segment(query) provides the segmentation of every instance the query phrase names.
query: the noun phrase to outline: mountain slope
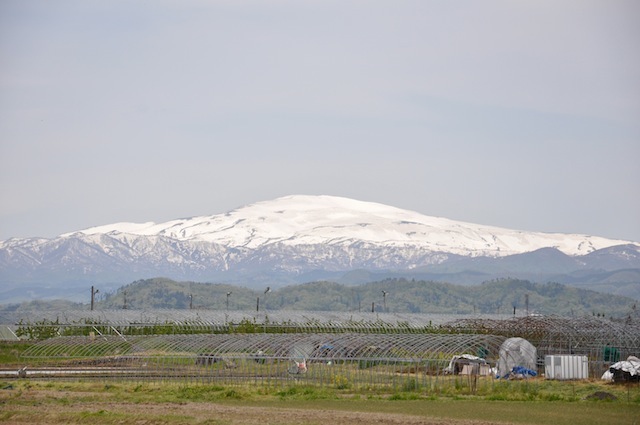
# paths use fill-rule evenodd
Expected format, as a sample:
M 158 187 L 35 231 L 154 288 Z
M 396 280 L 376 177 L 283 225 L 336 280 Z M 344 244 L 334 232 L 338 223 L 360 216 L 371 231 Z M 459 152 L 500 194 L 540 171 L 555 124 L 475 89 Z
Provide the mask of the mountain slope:
M 303 196 L 297 195 L 253 204 L 222 214 L 173 220 L 165 223 L 116 223 L 65 234 L 53 239 L 12 239 L 0 242 L 0 282 L 8 291 L 25 283 L 50 287 L 77 286 L 86 282 L 107 284 L 115 288 L 125 282 L 147 277 L 162 276 L 184 280 L 235 282 L 254 286 L 286 284 L 319 279 L 337 278 L 352 270 L 441 273 L 444 277 L 459 274 L 471 279 L 486 277 L 515 276 L 520 273 L 538 277 L 592 270 L 640 269 L 640 244 L 585 235 L 527 232 L 461 222 L 429 216 L 380 204 L 330 196 Z

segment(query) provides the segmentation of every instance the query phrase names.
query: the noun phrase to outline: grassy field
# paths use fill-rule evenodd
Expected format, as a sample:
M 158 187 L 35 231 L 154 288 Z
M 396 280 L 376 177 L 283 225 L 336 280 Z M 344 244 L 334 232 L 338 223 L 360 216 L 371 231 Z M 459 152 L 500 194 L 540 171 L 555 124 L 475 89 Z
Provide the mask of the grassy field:
M 169 383 L 130 384 L 122 383 L 55 382 L 22 380 L 0 381 L 0 422 L 11 424 L 59 424 L 90 423 L 94 425 L 109 424 L 211 424 L 224 425 L 247 424 L 316 424 L 339 423 L 422 424 L 458 425 L 467 424 L 547 424 L 551 425 L 602 424 L 640 425 L 640 389 L 637 385 L 629 387 L 591 382 L 577 383 L 557 383 L 544 389 L 541 381 L 533 395 L 511 388 L 498 388 L 492 396 L 457 394 L 425 394 L 418 391 L 406 391 L 398 393 L 356 393 L 342 390 L 300 386 L 272 389 L 253 387 L 202 385 L 189 386 Z M 610 393 L 617 400 L 607 400 L 593 394 Z M 551 397 L 544 395 L 552 392 L 557 395 Z
M 333 425 L 346 423 L 350 425 L 389 424 L 401 425 L 416 424 L 447 425 L 513 424 L 584 425 L 593 424 L 640 425 L 640 384 L 614 385 L 597 380 L 561 382 L 536 378 L 524 381 L 496 381 L 481 387 L 472 395 L 468 386 L 444 385 L 436 390 L 417 386 L 407 386 L 395 392 L 385 389 L 356 390 L 343 385 L 323 386 L 306 386 L 300 383 L 274 387 L 238 385 L 233 386 L 192 384 L 177 381 L 140 383 L 121 380 L 79 381 L 20 379 L 0 379 L 0 423 L 15 424 L 128 424 L 147 425 L 162 424 L 235 425 L 239 424 L 272 425 Z M 0 344 L 0 367 L 12 370 L 21 365 L 20 354 L 28 347 L 28 343 Z

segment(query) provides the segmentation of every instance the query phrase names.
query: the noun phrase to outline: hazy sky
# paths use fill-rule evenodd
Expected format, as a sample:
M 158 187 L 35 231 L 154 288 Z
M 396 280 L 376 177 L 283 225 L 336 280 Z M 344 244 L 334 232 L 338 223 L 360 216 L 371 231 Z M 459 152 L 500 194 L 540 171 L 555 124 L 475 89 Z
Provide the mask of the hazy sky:
M 0 2 L 0 239 L 53 235 L 119 221 L 143 222 L 222 213 L 247 204 L 291 194 L 327 194 L 375 202 L 457 220 L 531 231 L 580 233 L 640 242 L 640 1 L 512 1 L 355 1 L 305 0 L 56 1 L 4 0 Z

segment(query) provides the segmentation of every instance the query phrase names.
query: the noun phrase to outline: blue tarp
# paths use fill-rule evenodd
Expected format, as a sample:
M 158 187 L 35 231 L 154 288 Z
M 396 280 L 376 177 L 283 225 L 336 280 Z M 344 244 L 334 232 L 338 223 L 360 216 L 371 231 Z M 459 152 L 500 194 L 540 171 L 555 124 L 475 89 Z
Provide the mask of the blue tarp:
M 521 366 L 517 366 L 512 369 L 512 373 L 517 374 L 535 376 L 537 376 L 537 372 L 526 368 Z
M 537 376 L 537 372 L 533 370 L 526 368 L 522 366 L 516 366 L 512 368 L 511 372 L 503 376 L 496 376 L 497 379 L 501 378 L 508 379 L 512 377 L 525 377 L 530 376 L 534 377 Z

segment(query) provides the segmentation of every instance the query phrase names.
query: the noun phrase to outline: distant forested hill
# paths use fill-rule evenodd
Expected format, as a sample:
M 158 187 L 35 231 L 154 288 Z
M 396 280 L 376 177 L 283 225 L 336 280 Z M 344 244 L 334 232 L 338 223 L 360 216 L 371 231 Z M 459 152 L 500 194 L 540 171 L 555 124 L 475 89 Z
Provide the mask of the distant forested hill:
M 512 314 L 515 308 L 517 314 L 595 315 L 619 317 L 629 314 L 637 301 L 630 298 L 595 292 L 555 283 L 540 284 L 518 279 L 502 279 L 489 281 L 477 286 L 463 286 L 439 282 L 401 279 L 390 279 L 353 286 L 324 281 L 288 286 L 268 291 L 262 290 L 258 291 L 233 285 L 190 282 L 179 282 L 163 278 L 155 278 L 133 282 L 97 299 L 95 309 L 141 309 L 150 308 L 240 310 L 255 310 L 259 306 L 260 310 L 312 310 L 335 311 L 366 311 L 408 313 L 456 313 L 460 314 L 483 313 Z M 38 302 L 37 309 L 47 308 Z M 24 304 L 19 308 L 29 308 L 29 304 Z

